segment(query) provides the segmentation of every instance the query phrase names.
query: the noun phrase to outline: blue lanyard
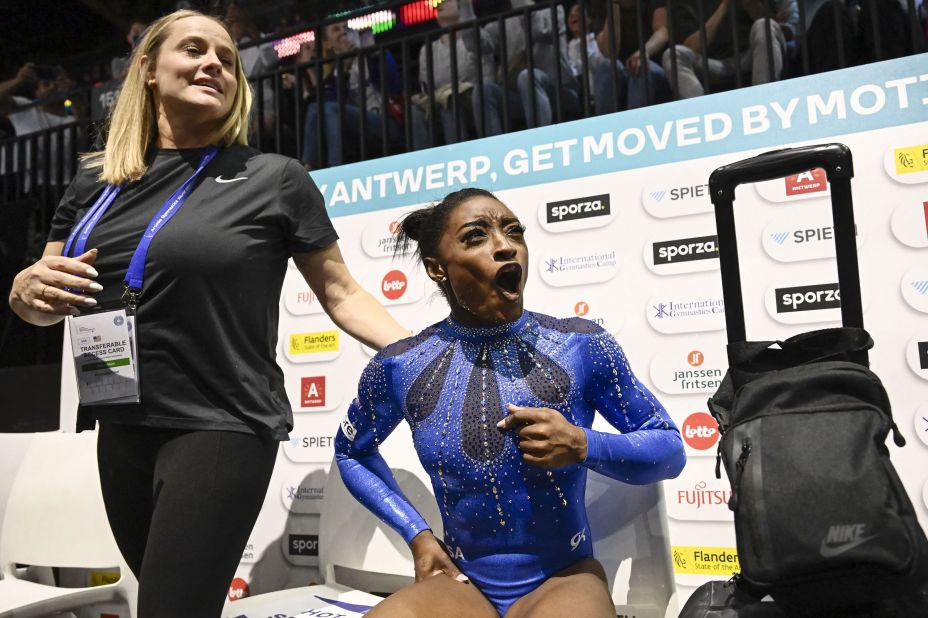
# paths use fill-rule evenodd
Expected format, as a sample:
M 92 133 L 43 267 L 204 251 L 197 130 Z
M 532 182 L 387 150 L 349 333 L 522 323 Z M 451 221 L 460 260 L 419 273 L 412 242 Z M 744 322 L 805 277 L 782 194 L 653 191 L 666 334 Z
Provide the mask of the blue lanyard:
M 154 237 L 181 208 L 192 189 L 194 183 L 205 168 L 218 152 L 217 146 L 210 146 L 203 155 L 196 171 L 174 193 L 162 206 L 149 223 L 132 257 L 124 280 L 130 297 L 137 297 L 142 287 L 144 275 L 144 269 L 149 247 Z M 84 253 L 88 237 L 99 220 L 120 192 L 123 185 L 109 185 L 72 231 L 65 246 L 64 255 L 70 255 L 72 243 L 74 244 L 74 255 L 80 255 Z

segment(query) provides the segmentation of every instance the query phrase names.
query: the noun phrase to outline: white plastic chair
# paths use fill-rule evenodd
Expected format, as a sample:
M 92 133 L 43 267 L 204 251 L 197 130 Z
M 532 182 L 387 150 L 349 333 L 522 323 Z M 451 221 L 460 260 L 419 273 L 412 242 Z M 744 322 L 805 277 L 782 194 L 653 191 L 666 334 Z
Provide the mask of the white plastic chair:
M 278 614 L 293 616 L 308 610 L 318 610 L 332 606 L 328 600 L 366 606 L 376 605 L 383 598 L 365 591 L 391 593 L 414 581 L 414 569 L 409 548 L 398 534 L 374 516 L 348 492 L 333 461 L 327 476 L 320 516 L 319 570 L 325 584 L 265 593 L 225 603 L 222 618 L 237 618 L 241 616 L 271 616 Z M 394 468 L 394 476 L 404 493 L 428 521 L 438 526 L 436 534 L 441 535 L 439 512 L 430 487 L 411 472 Z
M 129 604 L 130 616 L 135 616 L 137 584 L 119 551 L 109 527 L 103 503 L 96 461 L 96 432 L 69 434 L 54 432 L 35 435 L 27 450 L 12 486 L 0 537 L 0 618 L 21 618 L 45 616 L 93 604 L 121 600 Z M 48 581 L 41 583 L 26 580 L 27 570 L 16 565 L 30 565 L 29 571 L 48 571 L 47 567 L 101 569 L 110 570 L 118 566 L 121 578 L 115 583 L 92 587 L 61 588 Z

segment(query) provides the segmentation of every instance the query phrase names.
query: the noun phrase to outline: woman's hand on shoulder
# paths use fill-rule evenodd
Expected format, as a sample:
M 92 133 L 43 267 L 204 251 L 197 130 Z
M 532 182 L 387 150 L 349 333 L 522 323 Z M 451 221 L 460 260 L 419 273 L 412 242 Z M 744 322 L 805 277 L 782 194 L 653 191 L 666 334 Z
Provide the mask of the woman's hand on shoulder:
M 534 408 L 507 404 L 509 414 L 497 424 L 498 429 L 513 431 L 514 436 L 526 462 L 544 468 L 555 468 L 583 462 L 586 458 L 587 446 L 586 434 L 583 429 L 569 422 L 561 412 L 548 408 Z
M 411 540 L 410 545 L 413 555 L 416 583 L 442 573 L 462 583 L 470 581 L 455 565 L 445 545 L 435 537 L 431 530 L 423 530 Z
M 16 275 L 10 294 L 10 305 L 19 316 L 32 323 L 50 324 L 60 320 L 60 316 L 79 314 L 77 307 L 91 307 L 97 304 L 93 298 L 77 292 L 98 292 L 102 290 L 101 286 L 93 280 L 98 274 L 92 265 L 97 255 L 96 248 L 75 258 L 64 257 L 61 254 L 60 243 L 50 243 L 42 258 Z M 42 314 L 46 314 L 47 318 L 38 318 Z

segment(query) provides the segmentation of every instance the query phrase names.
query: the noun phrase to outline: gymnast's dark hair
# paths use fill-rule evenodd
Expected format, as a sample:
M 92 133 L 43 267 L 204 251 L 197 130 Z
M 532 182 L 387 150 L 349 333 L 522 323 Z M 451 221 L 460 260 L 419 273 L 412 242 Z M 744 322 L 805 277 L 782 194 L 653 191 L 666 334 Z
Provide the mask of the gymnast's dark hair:
M 486 197 L 499 201 L 491 192 L 477 188 L 466 188 L 448 194 L 442 201 L 409 213 L 401 220 L 394 251 L 394 255 L 406 253 L 409 247 L 410 240 L 416 242 L 416 255 L 421 262 L 427 257 L 435 257 L 437 252 L 438 244 L 444 231 L 450 213 L 463 203 L 475 197 Z

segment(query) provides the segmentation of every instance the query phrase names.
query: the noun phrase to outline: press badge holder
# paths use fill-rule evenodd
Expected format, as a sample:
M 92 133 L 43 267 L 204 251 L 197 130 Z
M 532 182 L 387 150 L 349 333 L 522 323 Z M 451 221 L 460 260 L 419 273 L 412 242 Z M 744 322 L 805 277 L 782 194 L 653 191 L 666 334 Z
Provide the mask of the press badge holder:
M 105 405 L 140 403 L 140 385 L 136 333 L 136 317 L 134 307 L 119 303 L 94 312 L 68 318 L 80 404 Z
M 125 279 L 125 292 L 119 302 L 79 316 L 68 317 L 79 394 L 80 404 L 108 405 L 140 402 L 139 361 L 136 338 L 137 330 L 136 311 L 144 277 L 144 268 L 149 246 L 154 237 L 182 206 L 197 178 L 219 151 L 214 145 L 205 152 L 195 173 L 178 188 L 153 217 L 132 256 Z M 91 231 L 121 191 L 122 185 L 108 185 L 103 192 L 72 231 L 63 251 L 64 256 L 82 255 Z

